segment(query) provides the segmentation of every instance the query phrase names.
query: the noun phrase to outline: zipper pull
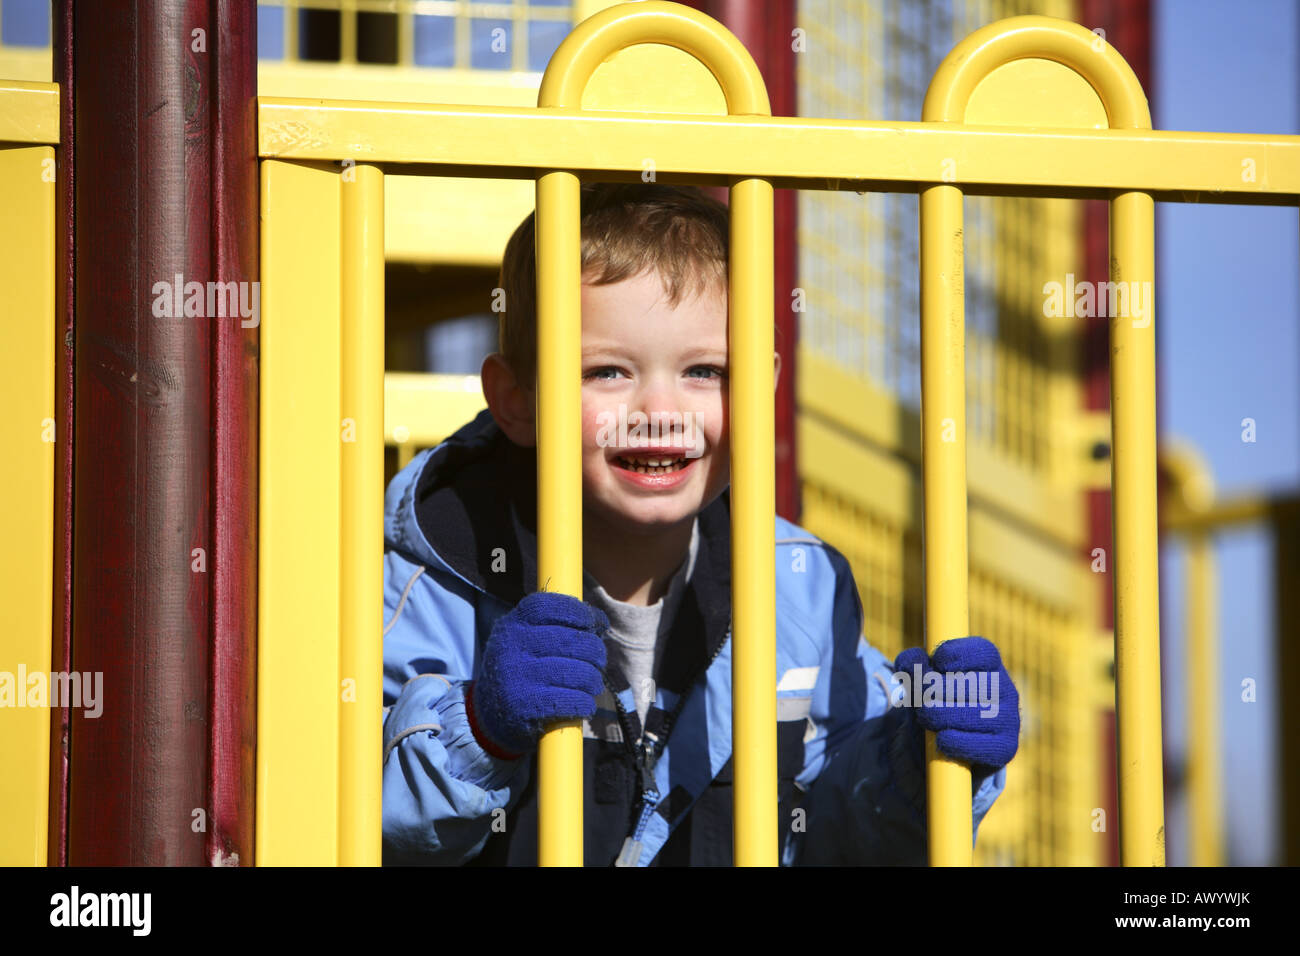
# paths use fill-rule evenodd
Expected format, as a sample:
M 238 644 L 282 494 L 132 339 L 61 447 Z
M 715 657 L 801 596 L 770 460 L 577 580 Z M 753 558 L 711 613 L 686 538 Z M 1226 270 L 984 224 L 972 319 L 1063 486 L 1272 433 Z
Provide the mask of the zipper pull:
M 642 848 L 642 841 L 627 837 L 619 855 L 614 864 L 617 867 L 636 867 Z
M 656 798 L 658 794 L 653 772 L 657 762 L 656 746 L 659 740 L 655 734 L 645 732 L 639 745 L 637 762 L 640 774 L 642 792 L 646 795 L 653 794 Z

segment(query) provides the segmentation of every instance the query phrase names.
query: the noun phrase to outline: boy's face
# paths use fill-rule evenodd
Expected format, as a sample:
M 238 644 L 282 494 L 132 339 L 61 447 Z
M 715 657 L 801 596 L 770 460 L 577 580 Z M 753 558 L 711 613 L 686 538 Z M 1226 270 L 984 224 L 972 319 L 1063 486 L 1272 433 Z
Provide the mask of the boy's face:
M 661 278 L 653 271 L 614 284 L 581 286 L 584 503 L 590 518 L 625 532 L 646 534 L 663 531 L 693 518 L 725 489 L 729 480 L 727 349 L 727 305 L 724 288 L 668 306 Z

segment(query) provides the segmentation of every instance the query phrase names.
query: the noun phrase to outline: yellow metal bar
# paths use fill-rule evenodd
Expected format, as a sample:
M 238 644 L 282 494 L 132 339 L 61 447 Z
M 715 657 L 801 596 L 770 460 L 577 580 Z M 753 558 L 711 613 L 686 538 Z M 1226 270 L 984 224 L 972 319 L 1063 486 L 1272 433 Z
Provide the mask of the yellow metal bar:
M 53 145 L 59 143 L 59 89 L 57 84 L 0 79 L 0 144 L 24 143 Z
M 729 353 L 732 477 L 733 679 L 734 857 L 737 866 L 775 866 L 779 855 L 776 782 L 776 672 L 774 549 L 775 480 L 774 475 L 774 443 L 773 187 L 759 178 L 738 181 L 731 189 L 729 308 Z
M 1188 640 L 1187 644 L 1189 721 L 1188 789 L 1191 844 L 1190 866 L 1220 866 L 1224 865 L 1222 813 L 1221 758 L 1217 678 L 1217 593 L 1212 541 L 1206 533 L 1200 531 L 1189 538 L 1188 567 L 1186 583 Z
M 0 603 L 4 608 L 4 626 L 0 628 L 0 679 L 9 682 L 12 696 L 0 710 L 0 842 L 0 866 L 46 864 L 51 706 L 55 680 L 43 681 L 48 692 L 34 699 L 26 675 L 49 674 L 52 664 L 55 420 L 55 289 L 54 150 L 48 146 L 0 149 L 0 205 L 8 227 L 0 232 L 0 321 L 6 337 L 0 376 L 0 442 L 6 463 L 0 471 L 0 489 L 6 505 L 0 510 Z M 8 104 L 13 95 L 0 90 L 0 108 Z
M 397 51 L 399 67 L 409 68 L 415 66 L 414 53 L 414 12 L 408 4 L 398 14 L 398 32 Z
M 344 65 L 351 65 L 357 63 L 357 36 L 358 32 L 357 9 L 354 0 L 340 0 L 339 5 L 340 29 L 340 63 Z
M 1114 457 L 1117 705 L 1123 862 L 1127 865 L 1164 865 L 1163 840 L 1156 533 L 1154 341 L 1150 294 L 1153 284 L 1153 199 L 1149 193 L 1129 191 L 1113 197 L 1111 220 L 1112 280 L 1142 291 L 1149 305 L 1144 321 L 1116 315 L 1111 320 Z M 923 384 L 923 399 L 934 411 L 923 416 L 926 471 L 926 602 L 928 647 L 966 633 L 965 568 L 954 563 L 952 549 L 960 548 L 965 561 L 965 489 L 953 487 L 958 455 L 944 451 L 940 422 L 950 421 L 956 452 L 964 455 L 964 386 L 962 382 L 961 193 L 955 186 L 936 186 L 922 191 L 923 373 L 941 380 Z M 1080 25 L 1044 17 L 1014 17 L 978 30 L 956 46 L 936 71 L 923 108 L 923 121 L 961 124 L 975 89 L 996 70 L 1018 59 L 1042 59 L 1061 63 L 1088 81 L 1100 99 L 1112 129 L 1150 129 L 1149 109 L 1137 78 L 1116 51 Z M 931 748 L 929 787 L 931 862 L 969 862 L 969 775 L 936 758 Z M 930 473 L 932 457 L 950 458 L 942 472 Z M 943 814 L 961 815 L 965 824 L 950 820 L 935 828 Z M 964 183 L 968 172 L 959 163 L 952 167 Z M 931 480 L 944 482 L 942 490 L 930 491 Z M 961 573 L 959 583 L 944 574 Z
M 1217 575 L 1215 569 L 1211 529 L 1200 526 L 1187 534 L 1187 569 L 1185 579 L 1185 613 L 1187 674 L 1188 734 L 1187 782 L 1189 826 L 1189 863 L 1194 866 L 1223 866 L 1224 850 L 1220 724 L 1216 676 L 1218 672 Z M 1166 439 L 1159 449 L 1159 465 L 1173 481 L 1170 498 L 1190 514 L 1204 514 L 1213 507 L 1214 486 L 1209 467 L 1203 457 L 1190 445 Z
M 1158 531 L 1157 526 L 1154 302 L 1149 293 L 1154 287 L 1154 202 L 1148 194 L 1128 191 L 1112 199 L 1110 219 L 1111 281 L 1147 291 L 1147 315 L 1141 320 L 1117 313 L 1110 318 L 1114 553 L 1116 657 L 1116 705 L 1121 861 L 1124 866 L 1164 866 L 1164 841 L 1161 700 L 1159 649 Z
M 920 196 L 922 417 L 925 583 L 925 633 L 927 653 L 933 653 L 942 641 L 969 635 L 967 539 L 964 318 L 962 196 L 958 187 L 943 185 L 924 190 Z M 973 847 L 970 768 L 938 753 L 934 733 L 927 733 L 927 813 L 931 865 L 970 866 Z
M 582 515 L 581 434 L 580 183 L 576 175 L 561 171 L 539 177 L 537 189 L 538 360 L 537 375 L 538 503 L 538 588 L 582 598 Z M 581 721 L 565 721 L 550 726 L 539 744 L 539 863 L 543 866 L 581 866 L 583 862 L 583 778 Z
M 713 116 L 505 107 L 346 101 L 259 96 L 259 152 L 265 158 L 340 160 L 441 167 L 439 174 L 529 179 L 548 169 L 579 169 L 611 180 L 639 177 L 644 157 L 653 155 L 662 180 L 673 173 L 682 181 L 727 185 L 734 176 L 762 177 L 778 188 L 912 192 L 942 180 L 948 160 L 966 195 L 1007 194 L 1109 199 L 1111 191 L 1141 189 L 1162 202 L 1294 205 L 1300 194 L 1300 136 L 1116 129 L 962 126 L 954 123 L 855 121 L 745 115 Z M 1242 175 L 1249 159 L 1251 176 Z
M 300 60 L 298 29 L 300 14 L 297 4 L 297 0 L 286 0 L 284 7 L 284 59 L 288 62 L 296 62 Z
M 1162 515 L 1165 529 L 1169 531 L 1188 533 L 1204 530 L 1216 530 L 1243 524 L 1268 521 L 1275 522 L 1290 514 L 1300 513 L 1300 496 L 1292 495 L 1272 496 L 1262 492 L 1214 502 L 1203 510 L 1193 511 L 1172 501 Z
M 340 576 L 340 532 L 341 442 L 348 436 L 340 419 L 340 174 L 337 168 L 267 161 L 261 167 L 261 263 L 262 319 L 260 329 L 259 591 L 256 858 L 259 865 L 336 865 L 339 853 L 340 607 L 338 600 L 321 600 L 322 593 L 333 594 Z
M 774 543 L 772 186 L 762 180 L 737 178 L 731 180 L 732 215 L 729 331 L 733 484 L 733 738 L 736 864 L 775 865 L 778 861 L 774 605 Z M 579 178 L 571 171 L 558 171 L 538 177 L 538 288 L 539 585 L 581 597 L 580 338 Z M 584 88 L 599 65 L 622 49 L 641 43 L 661 43 L 686 51 L 708 67 L 718 81 L 732 113 L 769 114 L 770 107 L 761 75 L 745 48 L 719 23 L 693 9 L 657 0 L 603 10 L 579 24 L 555 52 L 539 90 L 539 111 L 579 109 Z M 582 790 L 580 730 L 562 726 L 543 735 L 540 757 L 540 859 L 543 865 L 580 863 Z
M 341 410 L 343 423 L 352 422 L 355 430 L 343 437 L 341 472 L 340 657 L 339 860 L 342 865 L 379 865 L 381 860 L 381 738 L 376 716 L 382 712 L 382 645 L 383 531 L 381 510 L 369 505 L 383 498 L 384 398 L 384 178 L 377 166 L 361 165 L 344 169 L 341 179 Z

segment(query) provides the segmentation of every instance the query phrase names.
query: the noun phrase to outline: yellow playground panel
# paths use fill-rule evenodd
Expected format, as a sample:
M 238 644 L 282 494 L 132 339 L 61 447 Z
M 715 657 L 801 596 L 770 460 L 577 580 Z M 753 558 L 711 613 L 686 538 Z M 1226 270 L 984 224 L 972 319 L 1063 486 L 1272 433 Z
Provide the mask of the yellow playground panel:
M 0 577 L 4 609 L 0 631 L 0 671 L 18 675 L 49 671 L 52 654 L 52 620 L 54 570 L 55 392 L 55 144 L 58 137 L 58 96 L 54 84 L 0 81 L 0 207 L 14 224 L 0 233 L 0 286 L 4 291 L 0 315 L 9 343 L 0 380 L 0 400 L 7 411 L 0 423 L 0 441 L 5 449 L 5 466 L 0 481 L 9 500 L 0 517 Z M 25 707 L 26 681 L 18 679 L 12 689 L 20 699 L 4 701 L 0 756 L 0 813 L 0 863 L 45 865 L 47 837 L 50 712 L 45 706 Z

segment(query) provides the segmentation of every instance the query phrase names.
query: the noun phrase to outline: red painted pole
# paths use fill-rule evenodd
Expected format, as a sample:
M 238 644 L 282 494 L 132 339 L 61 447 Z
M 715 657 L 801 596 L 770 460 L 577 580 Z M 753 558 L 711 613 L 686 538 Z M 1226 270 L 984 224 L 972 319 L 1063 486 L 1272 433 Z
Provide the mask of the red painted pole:
M 212 447 L 213 515 L 213 669 L 210 782 L 212 816 L 208 833 L 208 860 L 215 865 L 251 864 L 254 842 L 256 724 L 258 435 L 258 327 L 243 318 L 238 322 L 213 321 L 213 443 Z M 256 12 L 253 0 L 215 0 L 216 81 L 211 85 L 213 117 L 213 231 L 215 272 L 220 281 L 257 280 L 259 272 L 259 190 L 256 125 Z
M 56 449 L 54 571 L 51 670 L 66 673 L 71 667 L 72 614 L 74 375 L 73 350 L 75 321 L 74 218 L 74 169 L 75 129 L 73 119 L 75 98 L 72 0 L 56 0 L 52 5 L 53 47 L 53 78 L 60 88 L 60 141 L 56 149 L 56 348 Z M 67 802 L 70 712 L 66 705 L 51 709 L 49 805 L 47 863 L 53 866 L 66 865 Z
M 256 274 L 257 193 L 254 142 L 255 45 L 253 0 L 134 0 L 112 4 L 77 4 L 73 14 L 72 89 L 75 156 L 75 403 L 72 668 L 102 675 L 102 715 L 71 710 L 66 861 L 72 865 L 192 865 L 251 860 L 255 610 L 256 334 L 238 314 L 217 316 L 208 282 L 238 282 L 251 302 Z
M 801 500 L 797 466 L 795 382 L 798 323 L 793 307 L 793 291 L 798 284 L 797 209 L 798 191 L 778 188 L 774 195 L 774 312 L 776 324 L 776 345 L 781 363 L 775 401 L 775 449 L 776 513 L 796 523 L 800 518 Z M 794 0 L 770 0 L 761 4 L 746 0 L 693 0 L 689 5 L 724 24 L 750 52 L 765 79 L 773 116 L 797 115 L 796 70 L 791 44 L 795 13 Z M 718 188 L 714 194 L 725 203 L 727 190 Z
M 1080 22 L 1090 30 L 1104 29 L 1106 39 L 1134 70 L 1150 102 L 1154 100 L 1151 69 L 1150 0 L 1116 3 L 1111 0 L 1083 0 L 1079 12 Z M 1100 317 L 1085 320 L 1084 349 L 1084 408 L 1097 411 L 1110 409 L 1109 319 Z M 1109 490 L 1086 492 L 1091 531 L 1084 558 L 1090 562 L 1092 548 L 1103 548 L 1107 557 L 1101 614 L 1102 627 L 1113 629 L 1113 567 L 1112 496 Z M 1107 777 L 1103 785 L 1107 824 L 1107 865 L 1119 866 L 1118 825 L 1118 793 L 1116 771 L 1116 723 L 1113 711 L 1105 715 L 1098 732 L 1106 761 Z M 1085 205 L 1085 267 L 1089 281 L 1109 281 L 1110 274 L 1108 203 L 1092 200 Z M 1157 421 L 1161 403 L 1157 400 Z

